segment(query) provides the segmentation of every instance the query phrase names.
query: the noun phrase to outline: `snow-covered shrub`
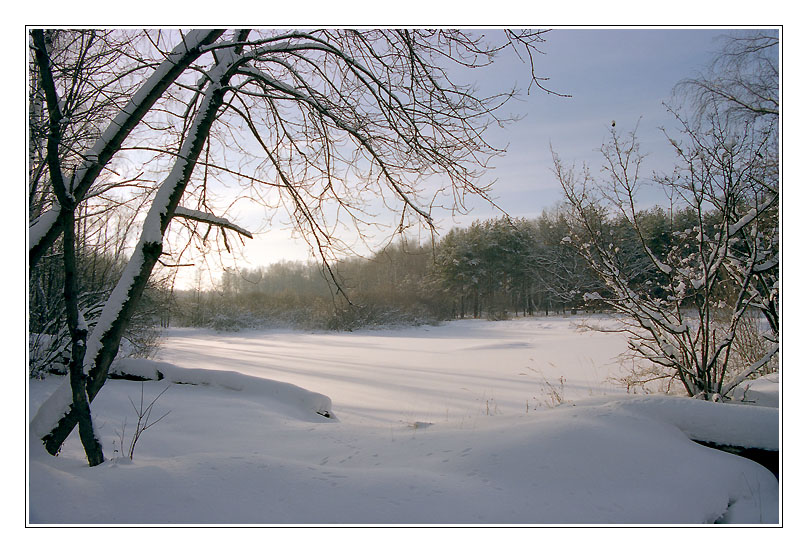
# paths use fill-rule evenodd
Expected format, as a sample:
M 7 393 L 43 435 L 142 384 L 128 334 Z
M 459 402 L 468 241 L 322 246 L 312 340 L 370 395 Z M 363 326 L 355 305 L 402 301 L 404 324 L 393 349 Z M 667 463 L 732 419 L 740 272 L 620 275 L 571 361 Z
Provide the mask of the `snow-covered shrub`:
M 71 354 L 71 338 L 65 321 L 63 304 L 57 302 L 53 309 L 55 314 L 46 326 L 37 326 L 43 330 L 38 332 L 32 320 L 29 332 L 29 376 L 41 378 L 48 374 L 66 374 Z M 155 323 L 149 301 L 144 301 L 133 317 L 122 338 L 117 357 L 152 357 L 159 347 L 161 338 L 160 330 Z M 88 328 L 93 329 L 104 305 L 96 299 L 99 292 L 90 290 L 82 294 L 80 307 Z M 34 306 L 28 318 L 33 320 L 37 315 Z
M 241 330 L 248 326 L 244 318 L 236 316 L 231 316 L 227 314 L 217 313 L 211 319 L 208 323 L 208 326 L 213 329 L 219 331 L 232 332 Z
M 757 316 L 746 314 L 735 327 L 733 345 L 727 358 L 725 380 L 730 381 L 737 377 L 760 359 L 768 359 L 758 369 L 746 376 L 750 380 L 779 371 L 779 357 L 776 353 L 770 357 L 766 355 L 771 347 L 771 340 L 767 338 L 765 319 Z M 628 393 L 661 393 L 684 394 L 686 391 L 677 374 L 667 367 L 650 362 L 641 355 L 630 351 L 623 355 L 623 364 L 625 371 L 621 376 L 611 380 L 625 388 Z M 717 341 L 726 339 L 731 326 L 731 313 L 725 310 L 716 312 L 713 322 L 713 330 Z M 696 317 L 697 313 L 691 313 L 688 319 L 692 322 Z M 733 392 L 730 396 L 735 400 L 737 395 Z
M 685 206 L 670 209 L 667 241 L 654 245 L 652 235 L 641 223 L 643 213 L 635 208 L 641 158 L 635 132 L 625 138 L 613 130 L 610 141 L 602 148 L 607 177 L 596 182 L 585 168 L 581 173 L 564 166 L 555 154 L 556 174 L 569 204 L 569 237 L 606 288 L 606 292 L 586 294 L 591 299 L 604 302 L 619 314 L 629 335 L 629 348 L 642 362 L 633 372 L 627 388 L 679 379 L 689 395 L 715 400 L 728 397 L 741 380 L 762 370 L 778 352 L 779 314 L 779 258 L 776 213 L 778 195 L 776 181 L 754 186 L 730 175 L 755 173 L 759 162 L 753 151 L 767 147 L 770 134 L 758 139 L 752 132 L 743 140 L 726 145 L 717 128 L 711 143 L 694 135 L 688 152 L 676 146 L 683 165 L 672 177 L 657 177 L 662 185 Z M 751 317 L 766 319 L 771 337 L 762 340 L 750 325 Z M 621 229 L 633 235 L 638 252 L 628 253 L 620 239 Z M 651 268 L 650 278 L 636 279 L 637 273 Z M 680 225 L 695 215 L 693 226 Z M 709 159 L 702 149 L 712 147 Z

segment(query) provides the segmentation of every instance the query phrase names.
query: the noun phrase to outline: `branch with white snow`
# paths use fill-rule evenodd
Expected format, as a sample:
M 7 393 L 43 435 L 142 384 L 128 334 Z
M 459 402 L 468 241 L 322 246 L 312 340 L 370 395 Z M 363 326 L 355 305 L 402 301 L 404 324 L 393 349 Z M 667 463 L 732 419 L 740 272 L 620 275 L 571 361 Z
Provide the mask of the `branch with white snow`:
M 174 212 L 174 216 L 183 218 L 231 230 L 249 238 L 253 238 L 252 233 L 224 218 L 218 217 L 212 214 L 200 211 L 190 209 L 178 206 Z

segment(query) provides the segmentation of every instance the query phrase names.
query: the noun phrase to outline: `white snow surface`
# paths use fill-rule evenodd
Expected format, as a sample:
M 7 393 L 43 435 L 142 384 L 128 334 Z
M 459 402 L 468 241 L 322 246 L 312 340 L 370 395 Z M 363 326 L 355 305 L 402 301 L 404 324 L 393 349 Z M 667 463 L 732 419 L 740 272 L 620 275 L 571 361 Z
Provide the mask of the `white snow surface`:
M 436 327 L 371 330 L 351 333 L 313 333 L 285 330 L 222 333 L 185 329 L 170 329 L 158 361 L 123 360 L 113 370 L 144 375 L 163 374 L 161 381 L 110 380 L 92 403 L 96 426 L 109 461 L 89 469 L 74 431 L 58 457 L 50 457 L 33 437 L 29 449 L 29 524 L 219 524 L 542 525 L 779 523 L 779 482 L 772 473 L 752 461 L 694 443 L 693 439 L 768 449 L 779 449 L 779 384 L 775 377 L 749 388 L 745 399 L 756 403 L 727 405 L 662 395 L 631 395 L 607 380 L 623 370 L 614 358 L 626 348 L 622 335 L 580 331 L 575 318 L 543 317 L 499 322 L 457 321 Z M 141 436 L 132 462 L 115 451 L 125 419 L 127 442 L 136 421 L 131 402 L 150 401 L 169 386 L 154 408 L 153 418 L 170 413 Z M 60 383 L 60 377 L 52 377 L 29 384 L 29 418 Z

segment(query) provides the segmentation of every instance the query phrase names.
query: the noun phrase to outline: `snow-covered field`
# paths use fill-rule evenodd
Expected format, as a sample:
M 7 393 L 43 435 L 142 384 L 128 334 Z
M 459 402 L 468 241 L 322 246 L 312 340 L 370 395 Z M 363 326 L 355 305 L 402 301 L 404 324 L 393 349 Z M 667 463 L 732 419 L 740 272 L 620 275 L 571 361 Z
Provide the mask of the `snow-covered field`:
M 778 382 L 775 377 L 757 383 L 747 396 L 755 405 L 720 405 L 670 396 L 632 395 L 612 380 L 623 371 L 616 357 L 626 349 L 622 335 L 580 331 L 578 318 L 544 317 L 499 322 L 457 321 L 440 326 L 339 333 L 309 333 L 287 330 L 222 333 L 185 329 L 168 330 L 158 361 L 127 360 L 119 368 L 131 373 L 164 375 L 164 380 L 143 383 L 146 402 L 166 390 L 154 407 L 153 418 L 171 413 L 141 436 L 131 462 L 120 455 L 120 434 L 126 420 L 125 442 L 130 439 L 136 417 L 130 400 L 140 402 L 141 382 L 110 380 L 92 405 L 109 462 L 89 469 L 75 434 L 55 459 L 31 443 L 29 455 L 29 523 L 34 524 L 378 524 L 382 525 L 541 524 L 703 524 L 707 523 L 776 524 L 780 521 L 778 480 L 764 468 L 748 460 L 696 444 L 691 439 L 770 449 L 779 448 Z M 29 382 L 29 419 L 59 383 L 59 377 Z

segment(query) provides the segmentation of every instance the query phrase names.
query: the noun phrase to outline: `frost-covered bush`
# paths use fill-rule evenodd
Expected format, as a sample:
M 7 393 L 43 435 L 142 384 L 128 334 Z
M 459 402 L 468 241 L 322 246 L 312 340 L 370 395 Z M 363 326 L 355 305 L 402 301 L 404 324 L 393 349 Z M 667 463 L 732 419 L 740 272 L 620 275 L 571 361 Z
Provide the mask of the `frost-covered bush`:
M 40 378 L 49 373 L 66 374 L 71 354 L 71 339 L 67 323 L 64 295 L 65 280 L 61 264 L 62 246 L 58 242 L 39 264 L 30 269 L 28 286 L 29 358 L 29 374 Z M 116 244 L 121 245 L 125 237 L 116 235 L 107 239 L 103 246 L 89 243 L 83 245 L 77 253 L 77 307 L 88 328 L 93 329 L 110 294 L 122 272 L 124 266 L 120 251 L 116 251 Z M 150 281 L 123 334 L 123 338 L 119 348 L 118 357 L 150 357 L 159 346 L 160 334 L 157 325 L 164 302 L 164 290 L 158 281 Z
M 230 316 L 225 314 L 215 314 L 209 322 L 208 325 L 215 330 L 220 331 L 237 331 L 247 327 L 247 323 L 243 318 Z
M 605 286 L 605 293 L 588 293 L 587 297 L 606 303 L 624 318 L 633 354 L 653 365 L 639 382 L 678 378 L 690 395 L 716 401 L 729 397 L 741 382 L 775 364 L 779 349 L 780 312 L 779 219 L 779 108 L 778 37 L 759 33 L 728 39 L 725 50 L 716 58 L 711 74 L 683 82 L 685 106 L 670 109 L 679 124 L 678 132 L 664 131 L 677 160 L 669 172 L 655 172 L 653 179 L 670 200 L 667 217 L 649 226 L 637 206 L 639 189 L 646 184 L 641 167 L 644 156 L 635 130 L 624 134 L 613 128 L 601 148 L 603 164 L 599 177 L 588 169 L 565 165 L 553 151 L 556 176 L 564 191 L 570 216 L 568 238 Z M 636 238 L 638 256 L 627 254 L 615 230 L 620 227 Z M 751 323 L 759 318 L 767 321 L 765 335 Z M 638 281 L 643 266 L 651 269 L 651 274 Z M 654 227 L 667 229 L 666 234 L 653 233 Z

